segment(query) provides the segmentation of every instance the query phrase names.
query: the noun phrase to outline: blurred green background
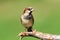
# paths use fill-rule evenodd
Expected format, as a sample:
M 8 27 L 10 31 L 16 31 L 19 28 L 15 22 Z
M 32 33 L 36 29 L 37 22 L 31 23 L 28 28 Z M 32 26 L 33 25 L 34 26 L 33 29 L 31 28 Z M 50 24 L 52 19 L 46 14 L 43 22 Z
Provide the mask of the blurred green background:
M 22 25 L 20 21 L 20 17 L 23 12 L 23 10 L 25 7 L 29 7 L 30 6 L 34 8 L 35 9 L 33 13 L 33 14 L 35 21 L 33 28 L 33 29 L 37 29 L 35 30 L 40 31 L 44 33 L 56 34 L 60 34 L 60 0 L 0 0 L 0 40 L 19 40 L 19 37 L 16 36 L 21 32 L 24 31 L 24 27 Z M 40 40 L 35 38 L 30 37 L 26 37 L 22 39 L 25 40 Z

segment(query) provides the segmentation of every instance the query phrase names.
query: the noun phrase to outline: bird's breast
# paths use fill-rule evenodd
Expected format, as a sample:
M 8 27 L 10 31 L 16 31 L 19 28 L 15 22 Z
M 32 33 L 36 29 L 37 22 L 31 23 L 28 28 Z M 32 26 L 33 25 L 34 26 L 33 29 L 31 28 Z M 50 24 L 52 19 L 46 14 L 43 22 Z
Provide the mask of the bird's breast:
M 21 18 L 23 23 L 28 23 L 30 21 L 24 18 L 26 16 L 22 16 Z
M 21 16 L 22 24 L 27 28 L 28 28 L 32 26 L 33 25 L 33 21 L 31 17 L 31 19 L 24 18 L 26 17 L 23 15 Z

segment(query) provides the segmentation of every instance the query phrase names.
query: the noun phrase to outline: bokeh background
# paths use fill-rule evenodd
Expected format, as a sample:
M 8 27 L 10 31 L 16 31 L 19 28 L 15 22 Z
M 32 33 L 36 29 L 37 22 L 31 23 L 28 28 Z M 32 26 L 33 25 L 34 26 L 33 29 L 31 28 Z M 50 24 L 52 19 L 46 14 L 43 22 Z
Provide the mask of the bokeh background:
M 25 7 L 29 7 L 30 6 L 34 8 L 35 9 L 33 13 L 33 14 L 35 21 L 33 28 L 33 29 L 37 29 L 36 30 L 44 33 L 55 34 L 60 34 L 60 0 L 0 0 L 0 40 L 19 40 L 19 37 L 17 36 L 20 32 L 24 31 L 24 28 L 20 21 L 20 17 L 23 12 L 23 10 Z M 27 37 L 23 38 L 23 40 L 39 40 L 39 39 L 31 37 Z

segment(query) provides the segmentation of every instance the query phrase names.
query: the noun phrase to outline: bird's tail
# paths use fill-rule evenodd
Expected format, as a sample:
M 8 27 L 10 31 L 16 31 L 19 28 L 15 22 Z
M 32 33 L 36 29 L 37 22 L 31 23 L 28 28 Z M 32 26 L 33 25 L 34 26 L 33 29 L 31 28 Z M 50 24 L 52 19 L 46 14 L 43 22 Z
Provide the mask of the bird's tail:
M 32 32 L 32 27 L 30 27 L 26 30 L 29 32 Z

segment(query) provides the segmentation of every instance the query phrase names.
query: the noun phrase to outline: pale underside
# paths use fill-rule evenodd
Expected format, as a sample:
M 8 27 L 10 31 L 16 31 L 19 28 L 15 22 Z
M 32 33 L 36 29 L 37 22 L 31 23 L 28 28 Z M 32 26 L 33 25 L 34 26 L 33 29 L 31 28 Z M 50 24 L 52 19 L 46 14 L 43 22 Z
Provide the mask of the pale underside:
M 22 22 L 22 23 L 24 26 L 24 27 L 28 28 L 32 26 L 33 25 L 32 21 L 33 23 L 32 19 L 28 20 L 23 18 L 27 15 L 29 14 L 25 14 L 25 16 L 23 15 L 21 16 Z

